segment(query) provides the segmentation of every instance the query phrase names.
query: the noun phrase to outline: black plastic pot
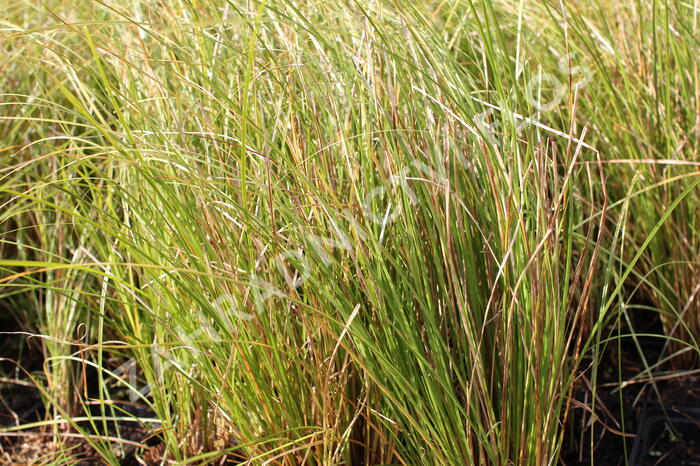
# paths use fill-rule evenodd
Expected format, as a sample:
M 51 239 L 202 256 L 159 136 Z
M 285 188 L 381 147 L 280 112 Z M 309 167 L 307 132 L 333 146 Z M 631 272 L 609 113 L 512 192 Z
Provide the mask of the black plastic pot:
M 638 433 L 633 444 L 629 464 L 633 466 L 642 466 L 660 464 L 689 465 L 700 465 L 700 407 L 684 407 L 670 406 L 663 409 L 659 406 L 649 405 L 643 414 L 639 426 Z

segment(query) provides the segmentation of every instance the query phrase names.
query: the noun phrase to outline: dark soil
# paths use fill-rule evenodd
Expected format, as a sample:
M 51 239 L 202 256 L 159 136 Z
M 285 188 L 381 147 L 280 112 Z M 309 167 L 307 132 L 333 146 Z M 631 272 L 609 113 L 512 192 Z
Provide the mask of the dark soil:
M 662 355 L 664 339 L 657 337 L 640 336 L 637 341 L 642 354 L 632 338 L 621 338 L 619 346 L 613 342 L 606 347 L 598 372 L 595 413 L 597 421 L 591 422 L 591 410 L 575 405 L 570 414 L 561 463 L 567 465 L 630 465 L 635 466 L 658 465 L 700 465 L 700 374 L 671 377 L 653 382 L 643 381 L 626 385 L 620 390 L 620 380 L 625 381 L 644 371 L 643 356 L 648 366 L 655 364 Z M 663 335 L 663 330 L 656 311 L 636 309 L 631 313 L 633 329 L 637 334 Z M 579 403 L 590 407 L 592 396 L 589 370 L 576 385 L 573 396 Z M 630 333 L 630 329 L 623 326 L 621 334 Z M 662 366 L 657 370 L 670 370 L 669 366 Z

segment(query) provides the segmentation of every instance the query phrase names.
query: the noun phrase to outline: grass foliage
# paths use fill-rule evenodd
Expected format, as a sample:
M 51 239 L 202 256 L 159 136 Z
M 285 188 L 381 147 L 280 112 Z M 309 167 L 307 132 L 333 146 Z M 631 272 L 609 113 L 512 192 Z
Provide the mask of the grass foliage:
M 84 437 L 105 463 L 116 464 L 131 444 L 119 434 L 124 423 L 137 424 L 163 442 L 163 461 L 202 465 L 228 457 L 262 464 L 556 464 L 578 375 L 593 368 L 593 385 L 601 352 L 644 295 L 663 317 L 670 360 L 680 370 L 697 365 L 700 333 L 700 275 L 698 5 L 679 0 L 645 2 L 357 1 L 344 2 L 147 0 L 101 1 L 21 0 L 0 5 L 0 302 L 19 320 L 32 348 L 44 356 L 43 368 L 22 375 L 39 388 L 48 413 L 44 422 L 3 428 L 6 433 L 40 426 L 64 440 L 69 432 Z

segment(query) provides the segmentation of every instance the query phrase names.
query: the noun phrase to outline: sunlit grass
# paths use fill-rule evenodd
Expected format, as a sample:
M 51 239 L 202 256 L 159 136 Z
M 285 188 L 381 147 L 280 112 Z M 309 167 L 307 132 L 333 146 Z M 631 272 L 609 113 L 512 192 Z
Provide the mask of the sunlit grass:
M 16 2 L 1 7 L 0 116 L 0 296 L 40 344 L 46 364 L 31 376 L 49 409 L 46 423 L 21 427 L 51 429 L 58 439 L 78 432 L 111 465 L 127 454 L 118 423 L 136 421 L 165 445 L 162 461 L 203 464 L 230 455 L 263 464 L 555 464 L 560 455 L 572 388 L 581 370 L 591 369 L 594 393 L 597 363 L 615 323 L 629 316 L 630 290 L 639 285 L 663 314 L 674 362 L 683 368 L 694 364 L 698 338 L 697 10 L 680 1 L 642 8 L 624 28 L 615 22 L 614 4 L 463 2 L 321 2 L 160 3 L 137 0 L 126 2 Z M 118 399 L 147 407 L 147 418 L 125 409 Z

